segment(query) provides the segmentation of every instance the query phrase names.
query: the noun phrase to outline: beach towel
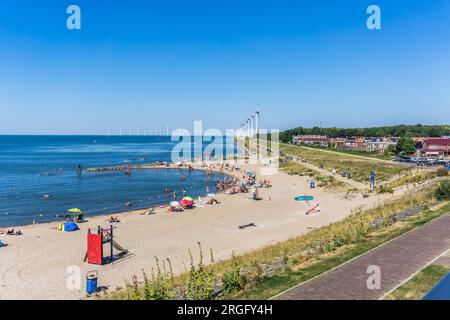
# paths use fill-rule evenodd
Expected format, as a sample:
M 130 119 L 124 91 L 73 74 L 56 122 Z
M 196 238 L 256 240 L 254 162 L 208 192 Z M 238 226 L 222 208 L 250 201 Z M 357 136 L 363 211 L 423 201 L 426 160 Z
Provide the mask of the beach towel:
M 314 197 L 312 196 L 298 196 L 293 199 L 296 201 L 310 201 L 314 199 Z

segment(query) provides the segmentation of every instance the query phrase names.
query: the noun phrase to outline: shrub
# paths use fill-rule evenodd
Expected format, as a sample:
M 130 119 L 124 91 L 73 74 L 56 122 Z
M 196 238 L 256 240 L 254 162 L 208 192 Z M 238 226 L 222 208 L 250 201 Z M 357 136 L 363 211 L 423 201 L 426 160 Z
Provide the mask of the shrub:
M 448 180 L 444 180 L 446 181 L 442 181 L 436 189 L 435 192 L 436 198 L 441 201 L 446 200 L 450 200 L 450 181 Z
M 222 276 L 222 283 L 223 289 L 225 293 L 234 293 L 243 289 L 244 285 L 244 279 L 242 275 L 241 274 L 241 268 L 233 251 L 232 260 L 232 269 L 229 271 L 224 272 Z
M 436 169 L 436 175 L 439 177 L 443 177 L 448 175 L 449 171 L 447 168 L 443 167 Z
M 214 290 L 216 283 L 215 275 L 213 266 L 212 265 L 208 272 L 203 265 L 203 255 L 201 245 L 199 241 L 198 243 L 200 255 L 198 266 L 196 267 L 193 262 L 193 258 L 191 252 L 189 251 L 191 262 L 191 266 L 188 277 L 187 284 L 187 289 L 185 294 L 185 298 L 189 300 L 207 300 L 212 299 Z M 215 262 L 214 261 L 213 255 L 211 250 L 211 263 Z
M 136 275 L 133 275 L 131 284 L 127 281 L 125 281 L 125 285 L 126 295 L 125 299 L 128 300 L 140 300 L 141 298 L 141 293 L 139 289 L 139 283 Z
M 378 189 L 378 193 L 391 193 L 391 195 L 394 191 L 393 187 L 388 185 L 380 185 Z
M 143 291 L 143 300 L 169 300 L 174 298 L 174 283 L 173 274 L 170 262 L 170 260 L 167 260 L 169 265 L 169 272 L 166 271 L 165 263 L 163 260 L 163 268 L 164 272 L 161 272 L 158 259 L 155 257 L 157 272 L 156 277 L 154 274 L 152 269 L 152 276 L 151 280 L 149 280 L 144 270 L 142 270 L 144 280 Z

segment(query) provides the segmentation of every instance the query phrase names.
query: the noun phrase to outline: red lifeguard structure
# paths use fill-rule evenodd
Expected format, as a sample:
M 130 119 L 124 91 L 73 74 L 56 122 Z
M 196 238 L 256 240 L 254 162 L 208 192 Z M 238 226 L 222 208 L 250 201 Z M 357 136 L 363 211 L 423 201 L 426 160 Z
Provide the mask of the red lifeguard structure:
M 111 225 L 109 229 L 105 229 L 98 226 L 97 233 L 91 233 L 91 229 L 88 229 L 87 240 L 87 251 L 83 262 L 88 262 L 89 264 L 93 264 L 102 265 L 108 263 L 113 263 L 114 259 L 114 248 L 119 251 L 119 255 L 125 255 L 128 251 L 122 247 L 114 240 L 113 233 L 114 227 Z M 105 258 L 104 254 L 103 245 L 110 243 L 110 256 Z

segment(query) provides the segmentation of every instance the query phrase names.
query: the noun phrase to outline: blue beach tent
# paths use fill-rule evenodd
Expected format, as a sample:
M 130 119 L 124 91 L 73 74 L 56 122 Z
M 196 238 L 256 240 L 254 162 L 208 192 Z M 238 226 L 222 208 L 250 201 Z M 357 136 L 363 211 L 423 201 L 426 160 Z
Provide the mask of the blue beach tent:
M 79 230 L 78 226 L 75 222 L 69 221 L 64 223 L 64 231 L 66 232 L 70 232 L 74 231 Z
M 445 276 L 421 299 L 424 300 L 450 300 L 450 272 Z
M 0 239 L 0 248 L 5 246 L 5 245 Z

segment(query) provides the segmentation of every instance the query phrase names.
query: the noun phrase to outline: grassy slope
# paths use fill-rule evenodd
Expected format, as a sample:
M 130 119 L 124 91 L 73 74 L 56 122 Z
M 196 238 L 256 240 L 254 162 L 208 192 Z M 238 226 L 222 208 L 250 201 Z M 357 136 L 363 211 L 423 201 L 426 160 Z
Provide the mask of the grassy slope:
M 385 299 L 390 300 L 419 300 L 427 293 L 428 293 L 435 284 L 450 271 L 450 267 L 433 264 L 426 267 L 420 271 L 420 272 L 407 282 L 388 295 Z
M 341 181 L 336 180 L 333 176 L 326 176 L 322 175 L 316 171 L 308 168 L 298 163 L 291 162 L 287 163 L 280 163 L 280 169 L 290 175 L 294 175 L 305 176 L 315 179 L 317 183 L 317 187 L 323 187 L 327 189 L 339 190 L 344 191 L 342 190 L 351 189 L 349 185 Z
M 308 148 L 284 144 L 280 144 L 280 149 L 282 153 L 296 156 L 307 159 L 308 162 L 318 166 L 323 165 L 326 170 L 330 171 L 335 168 L 339 174 L 343 172 L 351 172 L 353 180 L 363 183 L 368 183 L 371 171 L 375 171 L 377 175 L 377 181 L 388 181 L 393 177 L 407 172 L 411 169 L 389 164 L 388 162 L 367 158 L 354 156 L 332 151 Z
M 391 160 L 392 157 L 388 155 L 386 155 L 382 153 L 371 152 L 361 151 L 341 150 L 335 149 L 331 149 L 333 150 L 328 150 L 333 152 L 345 154 L 358 156 L 365 157 L 372 159 L 389 160 Z
M 394 189 L 406 185 L 410 185 L 414 186 L 415 184 L 419 184 L 437 177 L 436 171 L 428 170 L 422 170 L 424 171 L 420 171 L 406 174 L 395 180 L 385 185 L 394 188 Z

